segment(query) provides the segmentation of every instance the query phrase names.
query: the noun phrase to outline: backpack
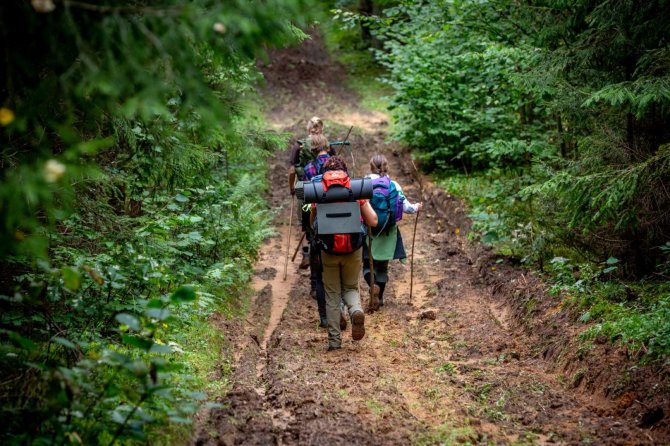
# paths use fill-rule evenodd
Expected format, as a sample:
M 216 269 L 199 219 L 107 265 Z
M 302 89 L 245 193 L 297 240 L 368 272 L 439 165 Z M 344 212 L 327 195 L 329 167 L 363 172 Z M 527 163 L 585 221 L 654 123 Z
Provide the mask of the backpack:
M 345 255 L 353 253 L 364 244 L 366 231 L 365 226 L 362 222 L 360 211 L 360 206 L 357 200 L 353 199 L 353 192 L 348 202 L 320 203 L 316 204 L 317 216 L 315 223 L 316 238 L 324 251 L 333 255 Z M 345 188 L 350 190 L 350 178 L 344 171 L 328 171 L 322 175 L 321 180 L 323 187 L 324 199 L 330 189 Z
M 315 159 L 314 155 L 311 150 L 311 140 L 308 138 L 296 141 L 299 147 L 298 155 L 295 166 L 296 172 L 298 179 L 302 181 L 304 178 L 304 169 L 306 165 Z
M 376 236 L 389 231 L 396 223 L 402 219 L 404 197 L 400 195 L 394 184 L 388 176 L 382 176 L 372 180 L 373 188 L 373 195 L 370 200 L 370 204 L 377 214 L 378 220 L 377 226 L 371 229 L 372 234 Z
M 320 155 L 310 161 L 304 168 L 304 180 L 310 180 L 316 176 L 323 174 L 323 167 L 330 156 L 331 155 Z

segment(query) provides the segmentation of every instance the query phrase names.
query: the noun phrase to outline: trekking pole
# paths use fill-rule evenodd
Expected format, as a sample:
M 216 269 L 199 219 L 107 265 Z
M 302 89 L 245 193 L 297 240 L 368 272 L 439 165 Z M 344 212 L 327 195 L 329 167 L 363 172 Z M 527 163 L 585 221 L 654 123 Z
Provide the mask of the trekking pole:
M 412 301 L 413 292 L 414 256 L 414 251 L 416 234 L 417 224 L 420 212 L 420 209 L 417 211 L 414 223 L 412 244 L 410 266 L 411 270 L 410 277 L 410 291 L 409 298 L 410 304 Z M 411 160 L 412 165 L 417 175 L 417 178 L 419 182 L 420 188 L 421 199 L 423 199 L 423 186 L 420 174 L 413 160 Z
M 283 280 L 286 281 L 287 277 L 287 270 L 288 262 L 290 251 L 290 246 L 292 226 L 292 222 L 294 210 L 294 204 L 295 200 L 293 196 L 291 196 L 290 218 L 289 219 L 289 227 L 287 243 L 287 249 L 285 262 Z
M 413 231 L 413 235 L 411 252 L 410 269 L 411 267 L 410 284 L 410 291 L 409 298 L 410 304 L 412 301 L 413 289 L 414 259 L 414 250 L 416 234 L 417 224 L 420 210 L 418 210 L 415 218 Z
M 303 232 L 299 242 L 294 251 L 294 253 L 292 257 L 291 262 L 294 262 L 298 252 L 299 251 L 303 240 L 304 240 L 305 236 L 305 232 Z
M 353 125 L 352 125 L 349 130 L 347 134 L 341 144 L 343 146 L 345 146 L 348 138 L 349 137 L 351 132 L 353 128 Z M 340 151 L 338 151 L 337 155 L 339 156 L 341 155 Z M 342 150 L 344 150 L 343 148 Z
M 351 177 L 355 176 L 354 173 L 356 169 L 355 163 L 355 159 L 353 154 L 353 150 L 351 146 L 349 144 L 349 148 L 352 161 L 352 168 Z M 349 130 L 343 141 L 343 145 L 346 145 L 347 140 L 351 133 L 353 129 L 353 125 L 352 125 Z

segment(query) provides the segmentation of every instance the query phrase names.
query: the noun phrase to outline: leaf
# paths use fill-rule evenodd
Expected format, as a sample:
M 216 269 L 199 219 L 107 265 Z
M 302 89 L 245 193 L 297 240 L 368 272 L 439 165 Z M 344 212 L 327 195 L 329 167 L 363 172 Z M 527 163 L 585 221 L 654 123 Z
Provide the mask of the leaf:
M 53 338 L 53 341 L 67 348 L 72 349 L 76 349 L 77 347 L 75 344 L 67 339 L 58 336 Z
M 130 314 L 126 313 L 117 314 L 115 318 L 118 322 L 127 326 L 132 330 L 139 331 L 141 328 L 139 320 L 134 316 Z
M 619 259 L 613 257 L 609 257 L 606 261 L 606 264 L 609 265 L 613 265 L 617 263 L 619 263 Z
M 22 336 L 16 332 L 4 330 L 0 330 L 0 332 L 4 332 L 8 334 L 9 339 L 15 343 L 19 347 L 25 350 L 30 351 L 34 351 L 37 349 L 37 345 L 31 340 L 27 338 Z
M 189 201 L 189 198 L 182 194 L 178 194 L 174 197 L 177 202 L 184 203 Z
M 169 418 L 171 422 L 178 424 L 191 424 L 192 422 L 193 421 L 189 418 L 187 418 L 176 416 L 172 416 Z
M 137 348 L 145 351 L 149 351 L 154 343 L 152 340 L 147 339 L 132 335 L 122 335 L 122 341 L 129 346 Z
M 64 267 L 61 271 L 65 288 L 69 289 L 71 291 L 75 291 L 80 288 L 81 279 L 79 273 L 73 269 L 69 267 Z
M 193 391 L 189 393 L 189 395 L 190 397 L 196 400 L 204 400 L 207 398 L 207 394 L 203 392 L 197 391 Z
M 111 382 L 109 382 L 105 387 L 104 392 L 106 397 L 112 397 L 116 396 L 120 394 L 121 390 L 115 383 Z
M 118 424 L 122 424 L 125 422 L 126 416 L 126 415 L 121 413 L 117 410 L 112 413 L 112 420 Z
M 151 318 L 154 319 L 160 320 L 164 320 L 171 316 L 171 312 L 166 308 L 147 308 L 145 311 L 146 315 Z
M 190 302 L 196 300 L 196 294 L 193 288 L 189 286 L 183 286 L 178 289 L 171 295 L 170 299 L 173 303 L 177 303 Z
M 167 345 L 162 344 L 154 343 L 151 347 L 149 351 L 150 353 L 167 354 L 174 352 L 170 349 L 172 348 Z
M 586 312 L 580 316 L 579 321 L 585 323 L 590 321 L 591 319 L 590 311 L 589 313 L 588 311 Z

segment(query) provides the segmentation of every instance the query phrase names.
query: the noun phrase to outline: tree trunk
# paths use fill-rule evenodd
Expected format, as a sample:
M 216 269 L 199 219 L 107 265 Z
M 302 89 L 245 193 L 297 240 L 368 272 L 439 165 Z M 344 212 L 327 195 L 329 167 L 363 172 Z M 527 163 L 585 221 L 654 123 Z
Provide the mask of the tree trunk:
M 374 8 L 373 0 L 359 0 L 359 13 L 364 16 L 367 17 L 373 16 Z M 362 21 L 361 25 L 361 38 L 368 46 L 372 44 L 372 36 L 370 28 L 368 24 Z

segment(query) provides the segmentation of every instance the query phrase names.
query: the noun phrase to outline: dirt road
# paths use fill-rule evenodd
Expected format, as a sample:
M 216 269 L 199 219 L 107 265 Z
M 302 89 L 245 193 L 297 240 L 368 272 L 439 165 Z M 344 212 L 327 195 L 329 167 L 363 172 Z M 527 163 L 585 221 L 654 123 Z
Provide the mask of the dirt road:
M 423 193 L 427 205 L 417 225 L 414 298 L 409 300 L 410 267 L 393 261 L 385 305 L 380 312 L 367 316 L 365 339 L 354 343 L 349 332 L 343 335 L 343 350 L 327 352 L 326 331 L 319 328 L 316 302 L 309 297 L 308 273 L 297 270 L 297 261 L 289 265 L 287 281 L 282 280 L 284 256 L 288 237 L 288 206 L 285 183 L 285 152 L 273 159 L 271 205 L 281 210 L 276 219 L 277 236 L 265 241 L 254 282 L 257 293 L 246 320 L 218 322 L 231 341 L 227 354 L 233 358 L 232 389 L 222 403 L 225 408 L 213 410 L 199 429 L 196 444 L 201 445 L 341 445 L 474 444 L 660 444 L 667 441 L 666 431 L 653 425 L 642 427 L 639 416 L 646 408 L 619 399 L 607 399 L 579 390 L 579 370 L 558 370 L 546 351 L 552 340 L 530 333 L 518 319 L 519 311 L 500 295 L 505 289 L 501 282 L 524 287 L 541 286 L 532 275 L 507 265 L 465 239 L 469 226 L 459 202 L 434 189 L 428 182 Z M 329 60 L 317 39 L 295 49 L 274 53 L 269 66 L 262 67 L 267 76 L 268 119 L 274 127 L 301 136 L 306 118 L 317 113 L 325 120 L 329 137 L 342 136 L 349 125 L 355 126 L 352 138 L 357 174 L 362 175 L 373 152 L 384 152 L 391 162 L 391 176 L 400 182 L 411 201 L 420 201 L 421 190 L 406 156 L 397 145 L 384 143 L 387 116 L 358 108 L 356 96 L 346 88 L 343 69 Z M 406 216 L 399 225 L 409 252 L 414 216 Z M 296 225 L 290 238 L 294 247 L 300 235 Z M 367 298 L 367 287 L 362 280 L 362 295 Z

